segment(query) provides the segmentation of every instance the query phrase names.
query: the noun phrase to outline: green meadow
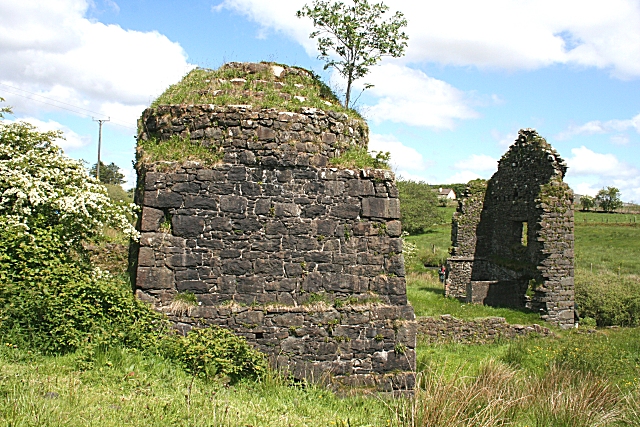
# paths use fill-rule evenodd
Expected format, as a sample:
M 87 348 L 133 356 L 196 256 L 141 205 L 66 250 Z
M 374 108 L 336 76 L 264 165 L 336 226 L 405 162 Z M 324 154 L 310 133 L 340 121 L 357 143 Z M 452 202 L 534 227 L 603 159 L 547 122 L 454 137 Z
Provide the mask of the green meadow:
M 46 356 L 2 342 L 0 350 L 0 426 L 21 426 L 389 426 L 640 426 L 640 330 L 636 327 L 583 327 L 570 331 L 554 330 L 554 336 L 545 338 L 536 336 L 481 345 L 444 344 L 430 345 L 419 339 L 417 348 L 418 388 L 412 396 L 391 396 L 368 393 L 362 390 L 336 392 L 321 386 L 296 382 L 275 372 L 270 372 L 257 382 L 243 380 L 233 385 L 221 378 L 207 379 L 191 375 L 175 362 L 153 352 L 114 348 L 97 351 L 89 360 L 83 349 L 63 356 Z M 596 222 L 600 214 L 583 214 L 587 221 L 576 221 L 576 287 L 625 285 L 625 294 L 637 290 L 640 271 L 640 229 L 628 223 Z M 449 223 L 435 227 L 430 233 L 407 237 L 408 241 L 416 244 L 418 255 L 408 267 L 407 284 L 408 296 L 418 316 L 449 314 L 464 319 L 492 316 L 504 317 L 511 323 L 528 324 L 540 322 L 535 313 L 465 304 L 445 297 L 434 269 L 447 255 L 450 242 Z

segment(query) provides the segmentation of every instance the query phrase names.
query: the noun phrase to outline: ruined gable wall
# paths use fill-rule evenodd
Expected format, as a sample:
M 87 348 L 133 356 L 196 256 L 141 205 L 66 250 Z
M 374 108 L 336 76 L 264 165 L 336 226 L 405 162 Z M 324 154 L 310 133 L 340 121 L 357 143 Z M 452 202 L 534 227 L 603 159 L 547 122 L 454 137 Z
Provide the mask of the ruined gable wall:
M 390 171 L 327 168 L 328 160 L 353 145 L 367 146 L 367 126 L 342 114 L 310 109 L 301 114 L 264 110 L 255 111 L 245 106 L 205 106 L 168 106 L 144 111 L 142 139 L 168 139 L 174 134 L 221 152 L 223 161 L 207 168 L 196 162 L 177 164 L 162 162 L 143 165 L 139 170 L 142 192 L 137 195 L 142 210 L 135 286 L 139 297 L 154 304 L 184 330 L 202 324 L 219 324 L 244 336 L 259 349 L 271 355 L 272 365 L 286 368 L 296 376 L 318 380 L 321 376 L 337 378 L 343 383 L 375 386 L 383 390 L 412 388 L 415 363 L 415 327 L 413 311 L 407 303 L 398 196 L 393 175 Z M 193 291 L 201 305 L 187 312 L 172 312 L 171 302 L 176 292 Z
M 483 179 L 469 182 L 464 194 L 459 197 L 457 209 L 453 216 L 452 223 L 452 243 L 451 256 L 447 261 L 448 278 L 445 285 L 445 292 L 447 296 L 467 300 L 467 286 L 471 281 L 475 258 L 477 239 L 476 233 L 481 217 L 486 189 L 486 183 Z
M 449 281 L 450 295 L 472 302 L 519 307 L 529 306 L 540 311 L 544 319 L 567 327 L 573 324 L 573 196 L 567 185 L 561 182 L 567 167 L 552 147 L 533 130 L 521 130 L 518 139 L 500 161 L 498 170 L 488 182 L 481 208 L 476 202 L 476 209 L 463 209 L 470 202 L 462 201 L 454 223 L 464 221 L 470 224 L 468 231 L 475 227 L 475 242 L 468 235 L 460 242 L 454 237 L 454 256 L 450 259 L 451 271 Z M 530 287 L 536 288 L 530 300 L 526 294 Z M 465 252 L 459 252 L 455 248 L 469 246 Z M 468 252 L 475 243 L 473 256 Z M 466 282 L 466 292 L 462 292 Z

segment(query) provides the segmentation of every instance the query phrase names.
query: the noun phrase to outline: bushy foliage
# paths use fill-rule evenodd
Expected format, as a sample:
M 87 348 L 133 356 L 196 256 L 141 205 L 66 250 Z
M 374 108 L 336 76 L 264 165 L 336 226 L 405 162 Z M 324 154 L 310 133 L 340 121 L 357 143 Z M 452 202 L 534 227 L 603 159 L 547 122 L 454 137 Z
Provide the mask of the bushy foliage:
M 185 370 L 195 376 L 211 379 L 220 376 L 227 376 L 232 384 L 244 378 L 253 379 L 258 379 L 266 373 L 266 361 L 263 354 L 255 350 L 247 343 L 245 339 L 234 334 L 228 330 L 216 326 L 212 326 L 207 328 L 191 330 L 186 336 L 175 336 L 166 342 L 167 355 L 180 363 Z
M 102 185 L 88 176 L 82 163 L 65 157 L 54 141 L 62 136 L 57 132 L 39 132 L 32 126 L 23 122 L 8 123 L 0 122 L 0 335 L 16 344 L 46 353 L 63 353 L 76 350 L 85 343 L 102 345 L 116 343 L 138 347 L 146 346 L 158 324 L 158 316 L 134 298 L 130 290 L 120 282 L 90 265 L 82 244 L 98 237 L 106 225 L 135 238 L 137 234 L 128 219 L 133 213 L 133 206 L 113 202 Z
M 26 233 L 39 228 L 54 230 L 59 233 L 60 243 L 69 248 L 78 249 L 81 242 L 96 237 L 104 225 L 122 230 L 133 238 L 138 234 L 126 216 L 133 213 L 134 205 L 123 206 L 112 203 L 105 188 L 94 179 L 88 176 L 82 163 L 68 158 L 62 154 L 61 149 L 55 144 L 55 140 L 63 136 L 58 132 L 38 132 L 32 125 L 22 122 L 8 123 L 0 122 L 0 216 L 6 224 L 21 227 Z
M 119 166 L 112 162 L 108 165 L 106 165 L 100 160 L 100 174 L 99 181 L 104 184 L 109 184 L 120 185 L 125 183 L 124 174 L 121 173 Z M 90 176 L 96 177 L 97 173 L 97 163 L 91 167 L 90 172 Z
M 61 134 L 52 132 L 40 133 L 26 123 L 5 124 L 0 122 L 0 336 L 6 344 L 47 354 L 60 354 L 81 350 L 83 363 L 91 362 L 98 350 L 117 347 L 162 350 L 161 342 L 170 342 L 165 354 L 176 359 L 191 373 L 208 377 L 218 374 L 229 376 L 233 382 L 244 377 L 257 377 L 266 371 L 265 359 L 243 340 L 226 330 L 214 329 L 195 331 L 184 337 L 169 336 L 166 319 L 144 303 L 136 299 L 127 284 L 91 265 L 83 244 L 99 236 L 105 226 L 111 226 L 131 237 L 135 237 L 135 231 L 126 217 L 134 212 L 120 197 L 110 198 L 105 188 L 87 175 L 81 163 L 66 158 L 53 142 Z
M 599 191 L 595 198 L 595 201 L 602 210 L 606 212 L 612 212 L 622 207 L 623 204 L 620 198 L 620 192 L 618 188 L 614 187 L 608 187 L 600 190 Z
M 582 270 L 576 278 L 576 301 L 580 316 L 595 319 L 597 326 L 640 326 L 640 282 L 636 279 L 626 276 L 620 276 L 613 273 L 591 273 Z
M 595 207 L 596 203 L 594 198 L 587 195 L 583 195 L 585 196 L 581 196 L 580 200 L 581 210 L 585 211 L 589 211 Z
M 134 297 L 130 288 L 120 281 L 95 269 L 67 250 L 57 226 L 33 229 L 28 235 L 19 227 L 6 224 L 0 225 L 0 335 L 13 344 L 45 353 L 66 353 L 87 345 L 122 345 L 137 348 L 145 348 L 154 345 L 163 324 L 160 316 Z
M 427 183 L 408 180 L 398 180 L 397 184 L 399 192 L 401 216 L 402 225 L 404 230 L 411 234 L 418 234 L 426 232 L 434 226 L 443 221 L 442 217 L 437 208 L 438 202 L 437 196 Z

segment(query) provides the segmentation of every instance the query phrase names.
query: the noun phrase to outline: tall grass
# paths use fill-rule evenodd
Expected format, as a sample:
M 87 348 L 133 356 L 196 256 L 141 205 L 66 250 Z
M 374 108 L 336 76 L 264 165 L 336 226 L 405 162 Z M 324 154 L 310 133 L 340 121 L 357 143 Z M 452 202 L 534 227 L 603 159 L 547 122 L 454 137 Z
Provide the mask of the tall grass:
M 495 360 L 487 360 L 479 369 L 477 375 L 469 376 L 458 373 L 446 375 L 436 369 L 418 374 L 416 393 L 413 398 L 393 402 L 392 411 L 396 425 L 410 427 L 427 426 L 431 427 L 446 426 L 492 426 L 583 427 L 624 425 L 625 421 L 631 425 L 637 425 L 637 402 L 633 402 L 634 394 L 624 394 L 606 379 L 553 366 L 543 375 L 526 375 Z
M 192 426 L 196 427 L 225 426 L 335 426 L 341 424 L 355 426 L 386 424 L 386 410 L 375 401 L 362 395 L 341 398 L 321 386 L 294 384 L 285 377 L 272 373 L 259 383 L 243 382 L 231 387 L 220 381 L 207 381 L 189 376 L 176 365 L 160 357 L 118 349 L 113 349 L 98 356 L 93 368 L 81 371 L 76 367 L 77 355 L 46 357 L 29 355 L 19 349 L 5 349 L 0 352 L 0 426 L 106 426 Z
M 598 378 L 589 373 L 583 374 L 552 367 L 547 374 L 536 381 L 527 381 L 527 392 L 530 397 L 531 408 L 528 412 L 528 418 L 533 426 L 540 427 L 554 426 L 571 427 L 597 427 L 613 425 L 621 420 L 623 412 L 622 402 L 623 396 L 613 385 L 603 378 Z

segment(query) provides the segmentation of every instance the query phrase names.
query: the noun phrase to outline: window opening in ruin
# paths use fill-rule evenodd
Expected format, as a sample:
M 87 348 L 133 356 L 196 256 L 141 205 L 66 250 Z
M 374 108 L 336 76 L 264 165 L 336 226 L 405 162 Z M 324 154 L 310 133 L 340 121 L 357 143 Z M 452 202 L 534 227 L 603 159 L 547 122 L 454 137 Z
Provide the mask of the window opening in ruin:
M 168 234 L 172 234 L 172 215 L 168 212 L 165 209 L 165 213 L 164 218 L 163 218 L 159 228 L 162 233 Z
M 521 232 L 521 244 L 526 247 L 528 244 L 528 224 L 525 220 L 523 223 L 522 221 Z

